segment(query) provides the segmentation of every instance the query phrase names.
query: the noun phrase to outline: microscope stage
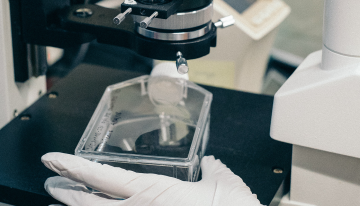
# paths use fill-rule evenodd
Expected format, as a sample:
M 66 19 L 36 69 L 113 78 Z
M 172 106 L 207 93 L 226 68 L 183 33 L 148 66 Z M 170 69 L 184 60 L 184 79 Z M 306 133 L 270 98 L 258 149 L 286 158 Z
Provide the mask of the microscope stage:
M 143 74 L 126 71 L 112 69 L 94 65 L 82 64 L 58 83 L 45 95 L 2 129 L 0 131 L 0 202 L 16 205 L 49 205 L 57 202 L 48 195 L 44 189 L 44 183 L 47 178 L 56 174 L 46 168 L 40 161 L 42 155 L 49 152 L 60 152 L 73 154 L 76 147 L 105 89 L 109 85 L 137 77 Z M 229 167 L 235 174 L 240 176 L 264 205 L 269 205 L 290 171 L 292 146 L 284 143 L 278 142 L 270 138 L 269 134 L 273 97 L 217 88 L 208 86 L 203 87 L 213 93 L 213 102 L 211 108 L 210 137 L 207 149 L 206 155 L 213 155 Z

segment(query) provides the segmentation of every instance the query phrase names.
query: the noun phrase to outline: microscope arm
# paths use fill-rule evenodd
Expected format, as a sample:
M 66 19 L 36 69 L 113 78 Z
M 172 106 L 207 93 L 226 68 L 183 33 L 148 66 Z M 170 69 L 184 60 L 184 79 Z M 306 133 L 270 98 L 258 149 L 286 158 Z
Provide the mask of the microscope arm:
M 61 27 L 68 31 L 87 33 L 94 36 L 99 43 L 109 44 L 128 48 L 143 56 L 155 59 L 164 60 L 177 60 L 176 53 L 180 51 L 185 54 L 187 59 L 192 59 L 199 58 L 206 55 L 210 52 L 210 47 L 216 46 L 216 27 L 213 25 L 208 33 L 201 37 L 184 41 L 162 41 L 150 39 L 140 35 L 135 32 L 135 25 L 131 17 L 127 16 L 125 20 L 119 25 L 113 24 L 113 19 L 120 11 L 116 9 L 105 8 L 95 5 L 86 5 L 86 8 L 90 9 L 93 13 L 93 15 L 86 17 L 80 17 L 75 15 L 76 11 L 84 7 L 84 5 L 74 5 L 62 11 L 60 16 L 61 20 Z
M 12 3 L 12 14 L 21 21 L 12 23 L 17 27 L 21 27 L 21 37 L 25 43 L 59 47 L 63 48 L 91 41 L 95 39 L 99 42 L 128 48 L 143 56 L 155 59 L 164 60 L 177 60 L 176 53 L 180 50 L 187 59 L 195 59 L 207 55 L 210 51 L 210 47 L 216 46 L 216 28 L 212 22 L 206 34 L 192 39 L 178 41 L 176 40 L 164 41 L 145 37 L 138 34 L 135 30 L 135 24 L 129 14 L 120 25 L 113 24 L 113 19 L 122 11 L 119 9 L 112 9 L 90 4 L 78 4 L 72 5 L 69 0 L 58 0 L 54 1 L 42 0 L 26 1 L 28 0 L 13 0 Z M 159 18 L 166 18 L 174 12 L 189 9 L 199 9 L 199 6 L 209 5 L 213 1 L 207 0 L 192 1 L 186 0 L 173 0 L 170 4 L 178 2 L 184 2 L 176 11 L 172 6 L 170 12 L 166 13 L 164 9 L 159 11 Z M 180 33 L 185 30 L 160 30 L 159 32 Z M 140 9 L 133 8 L 134 14 L 138 16 L 136 12 Z M 84 10 L 90 12 L 84 16 Z M 127 8 L 122 6 L 122 10 Z M 79 10 L 83 12 L 79 14 Z M 156 8 L 156 6 L 151 7 Z

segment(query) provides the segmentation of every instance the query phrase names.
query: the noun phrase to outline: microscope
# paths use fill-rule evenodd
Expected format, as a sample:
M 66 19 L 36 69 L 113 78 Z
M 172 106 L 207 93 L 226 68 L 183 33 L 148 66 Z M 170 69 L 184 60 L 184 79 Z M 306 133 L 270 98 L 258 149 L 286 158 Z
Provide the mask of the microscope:
M 120 8 L 115 9 L 102 7 L 94 4 L 86 4 L 80 0 L 66 0 L 54 1 L 40 0 L 32 1 L 12 0 L 1 3 L 1 35 L 0 83 L 0 96 L 4 99 L 0 103 L 0 111 L 3 115 L 0 119 L 0 128 L 37 100 L 42 94 L 46 93 L 45 79 L 44 75 L 46 71 L 46 55 L 45 46 L 51 46 L 61 48 L 65 48 L 97 40 L 98 43 L 113 45 L 130 49 L 140 55 L 148 58 L 160 60 L 176 61 L 178 72 L 183 74 L 188 72 L 187 60 L 199 58 L 206 55 L 210 52 L 210 47 L 216 47 L 216 33 L 217 27 L 225 27 L 233 23 L 234 19 L 225 19 L 214 24 L 211 20 L 213 13 L 213 0 L 201 0 L 197 1 L 187 0 L 127 0 L 121 4 Z
M 130 71 L 116 70 L 99 65 L 81 64 L 46 92 L 46 57 L 45 46 L 67 48 L 96 40 L 99 43 L 122 47 L 148 58 L 175 62 L 179 73 L 188 72 L 187 60 L 200 58 L 210 53 L 210 48 L 216 46 L 217 29 L 231 25 L 233 21 L 230 17 L 212 23 L 213 7 L 213 0 L 126 0 L 117 9 L 101 7 L 90 0 L 85 4 L 84 0 L 2 0 L 0 4 L 0 179 L 0 201 L 14 205 L 49 205 L 57 202 L 46 193 L 43 187 L 45 180 L 55 174 L 45 168 L 39 159 L 47 152 L 60 152 L 72 154 L 107 86 L 137 77 L 142 74 Z M 214 95 L 211 109 L 211 135 L 205 155 L 213 155 L 221 160 L 237 175 L 241 176 L 263 204 L 268 205 L 279 195 L 279 188 L 289 172 L 290 164 L 291 146 L 273 140 L 269 137 L 270 121 L 273 97 L 211 87 L 203 86 Z

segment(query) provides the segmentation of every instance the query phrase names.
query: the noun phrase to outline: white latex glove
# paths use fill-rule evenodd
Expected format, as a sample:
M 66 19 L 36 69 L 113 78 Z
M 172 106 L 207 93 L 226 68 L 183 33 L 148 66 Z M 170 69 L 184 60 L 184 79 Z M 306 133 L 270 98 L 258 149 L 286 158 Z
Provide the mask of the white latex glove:
M 213 156 L 205 157 L 201 161 L 202 176 L 202 180 L 198 182 L 186 182 L 170 177 L 152 174 L 142 174 L 89 161 L 80 157 L 61 153 L 48 153 L 43 156 L 41 160 L 47 167 L 63 177 L 49 177 L 45 183 L 45 188 L 49 194 L 58 200 L 68 205 L 74 206 L 78 206 L 82 205 L 87 206 L 95 205 L 118 206 L 257 206 L 261 205 L 254 194 L 253 194 L 240 177 L 237 176 L 219 160 L 215 160 Z M 92 194 L 85 186 L 85 185 L 109 195 L 119 197 L 128 198 L 125 200 L 119 200 L 103 197 L 100 195 Z

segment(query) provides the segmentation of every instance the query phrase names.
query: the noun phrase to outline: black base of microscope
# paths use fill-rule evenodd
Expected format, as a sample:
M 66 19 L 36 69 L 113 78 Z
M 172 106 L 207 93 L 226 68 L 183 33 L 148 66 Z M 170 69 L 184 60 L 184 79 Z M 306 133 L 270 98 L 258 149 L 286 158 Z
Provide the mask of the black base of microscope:
M 83 64 L 78 67 L 52 88 L 49 92 L 56 95 L 45 95 L 8 124 L 0 132 L 0 202 L 16 205 L 48 205 L 58 203 L 46 193 L 43 186 L 46 179 L 56 174 L 46 168 L 40 161 L 41 156 L 48 152 L 60 152 L 72 154 L 90 119 L 105 89 L 109 85 L 142 75 L 143 74 L 126 71 L 110 69 L 98 66 Z M 235 174 L 239 175 L 258 197 L 262 204 L 269 205 L 282 183 L 290 172 L 292 146 L 272 140 L 269 135 L 273 97 L 253 94 L 211 87 L 203 86 L 213 94 L 213 101 L 211 111 L 210 138 L 206 155 L 213 155 L 229 167 Z M 281 169 L 283 173 L 274 173 L 275 168 Z

